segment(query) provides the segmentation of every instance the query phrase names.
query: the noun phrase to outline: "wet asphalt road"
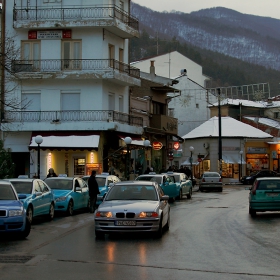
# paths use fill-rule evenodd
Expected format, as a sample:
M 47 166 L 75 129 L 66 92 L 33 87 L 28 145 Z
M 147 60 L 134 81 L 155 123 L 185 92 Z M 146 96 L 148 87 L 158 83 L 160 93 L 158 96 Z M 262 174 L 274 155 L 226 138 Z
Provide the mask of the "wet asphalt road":
M 223 192 L 195 192 L 191 200 L 184 198 L 171 204 L 171 226 L 169 231 L 165 232 L 162 239 L 158 240 L 146 235 L 134 235 L 106 236 L 105 240 L 95 240 L 93 214 L 80 212 L 71 217 L 58 216 L 51 223 L 39 218 L 32 226 L 32 232 L 26 240 L 8 239 L 1 237 L 0 244 L 0 274 L 1 280 L 20 279 L 36 280 L 55 279 L 135 279 L 197 279 L 201 280 L 208 279 L 280 279 L 279 255 L 280 213 L 258 213 L 256 218 L 251 218 L 248 213 L 248 192 L 242 185 L 225 186 Z

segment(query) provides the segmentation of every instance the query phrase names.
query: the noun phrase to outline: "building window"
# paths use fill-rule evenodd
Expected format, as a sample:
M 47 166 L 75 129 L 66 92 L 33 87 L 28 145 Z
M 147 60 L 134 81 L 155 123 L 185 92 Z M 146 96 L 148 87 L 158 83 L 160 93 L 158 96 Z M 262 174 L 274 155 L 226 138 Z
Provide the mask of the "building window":
M 80 109 L 80 93 L 78 92 L 61 92 L 61 110 L 65 111 L 68 110 L 74 110 L 79 111 Z
M 24 70 L 28 72 L 28 71 L 32 71 L 34 69 L 39 69 L 40 63 L 40 42 L 38 41 L 23 41 L 22 44 L 22 50 L 21 57 L 23 61 L 20 66 L 25 68 Z
M 196 107 L 197 108 L 199 108 L 199 104 L 197 102 Z
M 85 162 L 86 162 L 85 158 L 75 158 L 74 161 L 74 175 L 85 175 Z
M 153 114 L 159 114 L 164 115 L 166 114 L 165 107 L 166 109 L 166 105 L 161 103 L 155 102 L 153 100 L 152 105 L 152 110 Z
M 274 112 L 274 118 L 276 118 L 274 119 L 279 118 L 279 112 Z
M 62 66 L 63 70 L 70 70 L 77 69 L 81 69 L 81 56 L 82 58 L 81 49 L 81 41 L 78 41 L 73 40 L 69 41 L 62 41 Z
M 108 98 L 108 110 L 115 110 L 115 94 L 113 93 L 109 93 Z
M 115 49 L 114 45 L 109 44 L 108 47 L 109 54 L 109 58 L 110 62 L 109 63 L 110 67 L 116 68 L 114 66 L 115 53 Z
M 119 112 L 123 112 L 124 108 L 123 107 L 123 97 L 121 94 L 119 97 Z
M 23 110 L 34 111 L 41 111 L 41 96 L 40 92 L 30 91 L 31 92 L 23 91 L 22 94 L 21 98 L 21 102 Z

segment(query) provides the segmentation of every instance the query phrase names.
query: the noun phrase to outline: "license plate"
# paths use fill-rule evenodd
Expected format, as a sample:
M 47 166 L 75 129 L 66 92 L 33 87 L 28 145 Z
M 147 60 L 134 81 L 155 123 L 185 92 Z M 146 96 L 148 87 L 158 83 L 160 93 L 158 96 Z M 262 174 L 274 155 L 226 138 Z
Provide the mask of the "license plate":
M 270 197 L 276 197 L 280 194 L 276 193 L 267 193 L 266 195 Z
M 136 221 L 115 221 L 115 225 L 118 226 L 136 226 Z

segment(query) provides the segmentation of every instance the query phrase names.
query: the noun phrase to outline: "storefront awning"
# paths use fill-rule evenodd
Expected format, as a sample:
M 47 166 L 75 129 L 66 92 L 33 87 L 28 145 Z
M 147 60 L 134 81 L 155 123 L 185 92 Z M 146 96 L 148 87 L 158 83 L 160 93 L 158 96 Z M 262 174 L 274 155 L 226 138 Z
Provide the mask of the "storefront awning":
M 90 150 L 98 148 L 100 135 L 77 135 L 59 136 L 55 136 L 51 135 L 49 136 L 41 136 L 43 137 L 43 141 L 40 145 L 41 150 L 42 149 L 61 149 L 61 150 L 65 149 L 69 150 L 70 149 L 86 149 Z M 38 147 L 38 145 L 35 141 L 36 136 L 32 135 L 31 142 L 29 146 L 30 150 Z
M 240 154 L 228 153 L 223 153 L 222 156 L 222 158 L 225 163 L 234 164 L 241 164 L 241 158 Z M 242 155 L 242 164 L 246 164 L 246 161 L 245 163 L 244 159 Z

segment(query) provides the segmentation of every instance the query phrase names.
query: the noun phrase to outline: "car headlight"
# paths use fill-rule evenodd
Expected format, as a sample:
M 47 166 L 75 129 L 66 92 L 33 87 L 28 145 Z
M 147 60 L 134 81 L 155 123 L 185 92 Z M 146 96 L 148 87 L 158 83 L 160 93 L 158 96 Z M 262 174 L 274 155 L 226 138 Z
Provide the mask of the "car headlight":
M 67 198 L 64 196 L 62 197 L 55 198 L 57 199 L 54 201 L 58 202 L 65 201 Z
M 99 211 L 96 213 L 96 217 L 101 217 L 112 218 L 113 216 L 112 212 L 103 212 Z
M 23 208 L 19 209 L 21 210 L 9 210 L 9 215 L 10 217 L 17 216 L 22 216 L 24 212 Z
M 139 217 L 139 218 L 143 218 L 158 217 L 159 216 L 158 213 L 154 212 L 140 212 Z
M 253 177 L 246 177 L 246 179 L 251 179 Z

